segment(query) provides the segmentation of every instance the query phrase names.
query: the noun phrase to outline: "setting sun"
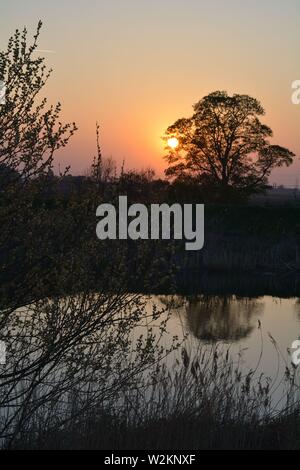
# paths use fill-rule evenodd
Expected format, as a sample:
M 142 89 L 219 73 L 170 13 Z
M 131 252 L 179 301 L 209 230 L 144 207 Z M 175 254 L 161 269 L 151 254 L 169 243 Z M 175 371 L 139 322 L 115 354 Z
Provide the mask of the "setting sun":
M 179 142 L 177 138 L 175 137 L 168 139 L 168 146 L 173 149 L 177 148 L 179 144 Z

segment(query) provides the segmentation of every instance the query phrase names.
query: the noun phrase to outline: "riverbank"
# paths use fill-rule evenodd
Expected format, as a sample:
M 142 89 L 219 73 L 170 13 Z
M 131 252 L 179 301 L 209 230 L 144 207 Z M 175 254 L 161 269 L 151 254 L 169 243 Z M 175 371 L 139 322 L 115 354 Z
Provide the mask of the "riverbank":
M 300 273 L 300 209 L 295 206 L 288 207 L 233 205 L 205 205 L 205 239 L 203 251 L 195 252 L 186 252 L 181 249 L 177 256 L 177 266 L 183 270 L 190 270 L 197 269 L 207 273 L 235 272 L 272 275 L 278 274 Z

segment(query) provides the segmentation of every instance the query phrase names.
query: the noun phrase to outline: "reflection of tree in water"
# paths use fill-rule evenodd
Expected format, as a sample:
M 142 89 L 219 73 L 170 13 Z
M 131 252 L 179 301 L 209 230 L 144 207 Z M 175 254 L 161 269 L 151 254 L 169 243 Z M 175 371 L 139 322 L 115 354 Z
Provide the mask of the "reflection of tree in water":
M 263 304 L 259 303 L 257 299 L 243 298 L 238 298 L 234 296 L 198 296 L 189 298 L 186 304 L 186 315 L 188 327 L 195 337 L 203 340 L 212 341 L 224 340 L 233 341 L 237 341 L 248 336 L 255 327 L 257 318 L 262 314 Z

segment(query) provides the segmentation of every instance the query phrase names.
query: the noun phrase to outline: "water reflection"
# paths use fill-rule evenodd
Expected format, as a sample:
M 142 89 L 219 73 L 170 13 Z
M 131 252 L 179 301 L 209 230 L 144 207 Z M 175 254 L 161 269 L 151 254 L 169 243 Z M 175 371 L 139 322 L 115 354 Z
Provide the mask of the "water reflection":
M 196 338 L 210 342 L 223 341 L 236 341 L 248 337 L 253 330 L 257 325 L 257 319 L 262 315 L 264 306 L 263 303 L 256 299 L 242 298 L 239 299 L 234 296 L 206 296 L 202 295 L 189 298 L 186 304 L 185 311 L 186 320 L 189 329 Z
M 180 331 L 189 333 L 189 349 L 197 351 L 200 344 L 216 343 L 230 345 L 231 354 L 237 357 L 242 352 L 242 360 L 245 370 L 256 368 L 259 361 L 259 370 L 269 377 L 277 376 L 283 377 L 286 365 L 291 366 L 290 349 L 294 340 L 300 338 L 300 297 L 285 299 L 277 297 L 266 296 L 251 298 L 232 295 L 212 295 L 202 294 L 195 296 L 178 296 L 174 297 L 168 296 L 161 297 L 151 296 L 151 302 L 159 306 L 168 305 L 172 313 L 168 328 L 170 334 L 177 334 L 180 338 Z M 280 362 L 280 370 L 283 374 L 278 374 L 278 362 Z M 270 339 L 270 335 L 274 338 L 275 343 Z

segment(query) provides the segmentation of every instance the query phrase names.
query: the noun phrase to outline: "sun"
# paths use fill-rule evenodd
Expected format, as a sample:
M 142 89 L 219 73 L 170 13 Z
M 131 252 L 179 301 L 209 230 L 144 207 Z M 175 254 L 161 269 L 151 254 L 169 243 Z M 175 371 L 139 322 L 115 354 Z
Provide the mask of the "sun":
M 178 139 L 175 137 L 173 137 L 168 139 L 168 147 L 170 147 L 172 149 L 176 149 L 178 147 L 179 143 Z

